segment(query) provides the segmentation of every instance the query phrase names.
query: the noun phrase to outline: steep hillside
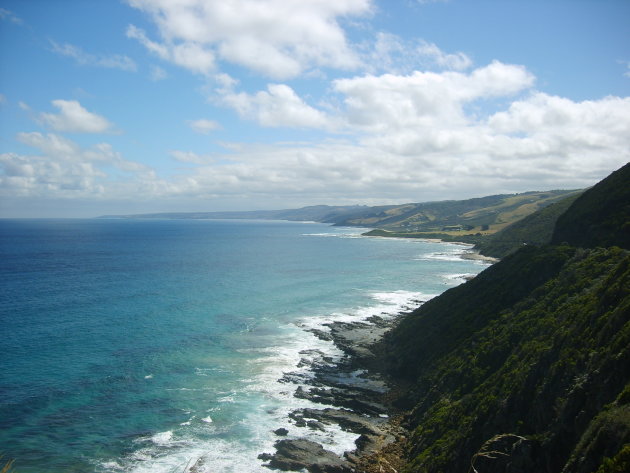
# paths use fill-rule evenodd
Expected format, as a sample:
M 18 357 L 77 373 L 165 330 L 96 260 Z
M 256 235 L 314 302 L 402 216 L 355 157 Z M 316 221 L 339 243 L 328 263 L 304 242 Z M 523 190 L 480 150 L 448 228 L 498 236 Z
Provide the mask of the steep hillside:
M 564 242 L 569 242 L 576 246 L 587 247 L 615 245 L 630 249 L 630 162 L 623 167 L 613 173 L 593 188 L 579 197 L 567 212 L 559 218 L 551 241 L 556 244 Z
M 381 363 L 408 388 L 398 399 L 399 406 L 407 410 L 406 423 L 411 435 L 401 445 L 407 456 L 406 472 L 422 473 L 443 472 L 515 473 L 520 472 L 569 473 L 623 472 L 630 458 L 630 250 L 623 230 L 630 214 L 627 176 L 625 167 L 574 201 L 553 233 L 568 244 L 538 247 L 529 245 L 508 256 L 464 285 L 451 289 L 405 317 L 380 343 Z M 590 231 L 587 240 L 573 230 L 574 221 Z
M 515 442 L 520 444 L 513 453 L 526 469 L 505 471 L 560 472 L 574 458 L 575 467 L 565 471 L 590 471 L 585 462 L 598 466 L 605 456 L 613 456 L 630 438 L 630 415 L 630 252 L 619 249 L 574 250 L 568 247 L 550 247 L 543 249 L 527 248 L 497 264 L 482 276 L 432 301 L 405 319 L 386 341 L 390 367 L 413 384 L 403 403 L 412 408 L 407 421 L 412 433 L 409 449 L 409 472 L 466 472 L 473 457 L 483 449 L 485 443 L 509 434 L 511 450 Z M 607 445 L 592 445 L 598 436 L 589 434 L 588 429 L 606 432 Z M 587 459 L 581 459 L 581 439 L 592 450 Z M 481 471 L 504 471 L 487 465 Z M 615 423 L 605 422 L 615 411 Z M 477 460 L 479 465 L 490 460 L 481 456 Z M 518 268 L 525 268 L 519 276 Z

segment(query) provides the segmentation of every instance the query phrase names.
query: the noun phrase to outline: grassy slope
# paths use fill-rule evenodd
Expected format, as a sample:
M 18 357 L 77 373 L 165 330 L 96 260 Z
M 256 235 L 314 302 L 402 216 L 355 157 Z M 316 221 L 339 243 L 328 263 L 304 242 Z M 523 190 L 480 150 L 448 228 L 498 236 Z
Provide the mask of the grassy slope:
M 336 224 L 374 227 L 395 232 L 434 233 L 438 232 L 456 236 L 473 233 L 493 233 L 530 214 L 565 197 L 574 191 L 549 191 L 547 192 L 531 192 L 513 195 L 499 195 L 456 201 L 446 201 L 383 207 L 365 208 L 355 215 L 349 214 L 342 219 L 335 220 Z M 453 227 L 461 227 L 461 230 L 448 231 Z
M 502 258 L 515 251 L 525 245 L 531 245 L 540 246 L 551 242 L 556 221 L 581 194 L 574 194 L 560 201 L 539 210 L 510 225 L 502 230 L 479 241 L 475 247 L 481 254 L 498 258 Z
M 580 222 L 592 229 L 588 245 L 581 244 L 583 236 L 565 230 L 559 219 L 556 233 L 573 246 L 525 247 L 488 269 L 472 281 L 448 291 L 410 314 L 386 337 L 381 347 L 392 372 L 413 385 L 401 402 L 411 409 L 406 421 L 413 433 L 408 445 L 407 472 L 469 472 L 471 462 L 484 473 L 530 471 L 586 473 L 612 471 L 627 460 L 630 437 L 630 255 L 628 249 L 595 247 L 615 243 L 627 247 L 623 232 L 610 231 L 610 226 L 596 220 L 627 222 L 627 200 L 617 199 L 614 211 L 585 211 L 598 208 L 600 196 L 628 195 L 622 189 L 630 188 L 625 169 L 586 192 L 587 197 L 578 199 L 569 211 L 590 217 Z M 483 453 L 491 450 L 511 452 L 511 456 Z M 562 221 L 569 227 L 577 219 L 570 215 Z

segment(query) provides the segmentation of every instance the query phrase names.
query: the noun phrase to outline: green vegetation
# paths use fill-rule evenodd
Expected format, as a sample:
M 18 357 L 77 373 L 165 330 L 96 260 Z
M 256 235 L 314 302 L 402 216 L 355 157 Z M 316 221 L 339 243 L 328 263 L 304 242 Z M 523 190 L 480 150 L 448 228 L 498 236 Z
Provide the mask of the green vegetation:
M 380 229 L 374 229 L 363 234 L 364 236 L 381 237 L 407 238 L 426 239 L 435 239 L 448 242 L 460 242 L 473 244 L 484 241 L 484 237 L 480 234 L 437 233 L 427 232 L 397 232 Z
M 533 226 L 557 220 L 553 245 L 528 245 L 511 254 L 470 281 L 446 292 L 405 317 L 380 343 L 381 358 L 390 373 L 409 387 L 397 402 L 407 411 L 406 424 L 412 433 L 407 443 L 407 465 L 403 471 L 413 473 L 477 471 L 487 473 L 545 472 L 600 473 L 627 471 L 630 455 L 630 247 L 624 231 L 613 228 L 611 221 L 625 229 L 630 215 L 630 178 L 627 165 L 574 201 L 559 204 L 569 209 L 559 217 L 558 207 L 535 217 Z M 587 229 L 587 238 L 575 228 Z M 553 234 L 546 230 L 542 243 Z
M 626 248 L 630 247 L 630 162 L 610 176 L 604 181 L 579 197 L 567 212 L 559 218 L 553 235 L 552 242 L 557 244 L 565 241 L 569 241 L 578 246 L 592 247 L 597 245 L 602 246 L 617 245 Z

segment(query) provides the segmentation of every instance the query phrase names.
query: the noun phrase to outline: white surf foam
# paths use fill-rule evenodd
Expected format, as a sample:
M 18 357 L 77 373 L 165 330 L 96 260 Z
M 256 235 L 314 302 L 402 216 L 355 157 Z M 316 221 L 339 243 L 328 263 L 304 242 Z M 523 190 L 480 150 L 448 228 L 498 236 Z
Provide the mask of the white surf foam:
M 444 279 L 450 282 L 463 283 L 472 278 L 476 275 L 472 273 L 464 273 L 462 274 L 446 274 L 442 276 Z

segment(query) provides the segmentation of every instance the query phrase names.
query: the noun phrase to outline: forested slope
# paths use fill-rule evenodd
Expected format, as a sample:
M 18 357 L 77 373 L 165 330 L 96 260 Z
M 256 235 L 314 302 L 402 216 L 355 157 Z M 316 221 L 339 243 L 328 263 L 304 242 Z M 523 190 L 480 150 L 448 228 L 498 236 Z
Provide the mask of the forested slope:
M 410 386 L 398 403 L 408 410 L 405 423 L 412 433 L 406 444 L 407 472 L 542 472 L 591 473 L 622 472 L 630 459 L 630 249 L 624 232 L 630 218 L 628 210 L 630 181 L 627 165 L 577 199 L 557 223 L 553 239 L 560 245 L 527 246 L 484 271 L 470 282 L 445 292 L 404 318 L 381 344 L 382 358 L 390 373 Z M 574 228 L 590 228 L 588 238 Z M 614 210 L 602 210 L 614 200 Z

